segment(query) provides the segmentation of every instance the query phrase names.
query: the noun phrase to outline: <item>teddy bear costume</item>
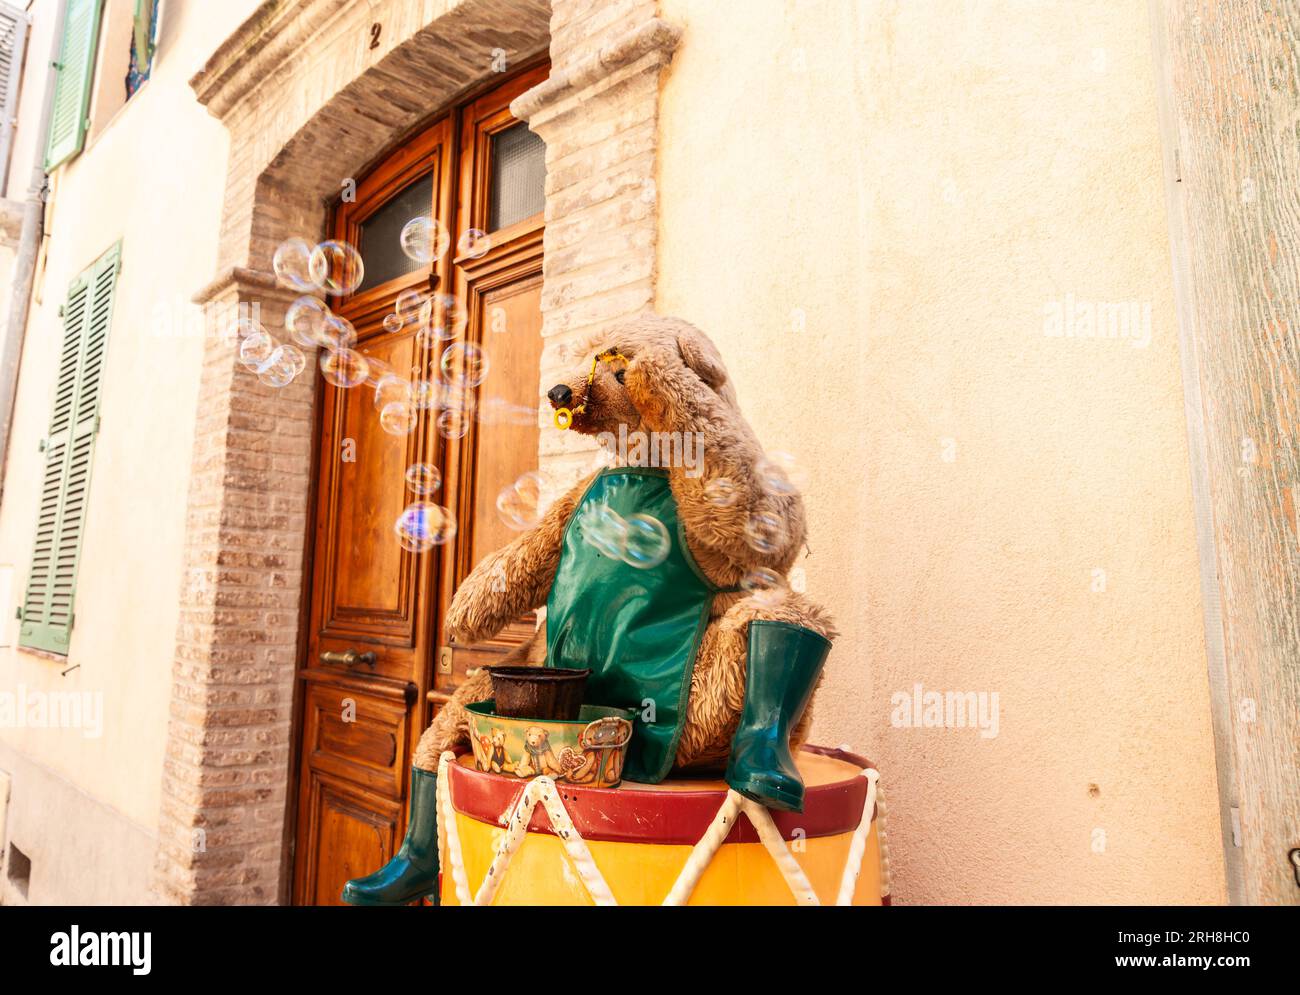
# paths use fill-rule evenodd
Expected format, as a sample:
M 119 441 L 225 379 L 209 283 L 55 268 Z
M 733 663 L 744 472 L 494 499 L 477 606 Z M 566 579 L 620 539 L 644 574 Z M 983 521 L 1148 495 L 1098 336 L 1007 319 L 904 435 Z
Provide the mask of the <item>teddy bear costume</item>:
M 697 656 L 715 615 L 715 598 L 737 595 L 739 588 L 716 585 L 692 556 L 668 469 L 624 465 L 600 471 L 562 510 L 564 526 L 558 537 L 558 558 L 546 597 L 546 666 L 591 669 L 586 695 L 589 701 L 635 710 L 639 716 L 623 775 L 634 782 L 658 783 L 682 760 L 682 742 Z M 801 811 L 804 787 L 790 751 L 790 736 L 808 705 L 831 644 L 824 633 L 782 618 L 752 618 L 747 622 L 744 701 L 727 754 L 726 781 L 735 790 L 770 807 Z M 405 841 L 390 863 L 372 875 L 347 882 L 342 898 L 352 905 L 406 904 L 425 895 L 436 898 L 438 863 L 436 836 L 436 769 L 418 764 L 412 770 L 411 812 Z M 584 532 L 592 520 L 587 512 L 605 507 L 626 519 L 635 514 L 649 515 L 664 524 L 671 542 L 667 557 L 651 569 L 639 569 L 602 551 Z M 472 598 L 468 579 L 455 599 Z

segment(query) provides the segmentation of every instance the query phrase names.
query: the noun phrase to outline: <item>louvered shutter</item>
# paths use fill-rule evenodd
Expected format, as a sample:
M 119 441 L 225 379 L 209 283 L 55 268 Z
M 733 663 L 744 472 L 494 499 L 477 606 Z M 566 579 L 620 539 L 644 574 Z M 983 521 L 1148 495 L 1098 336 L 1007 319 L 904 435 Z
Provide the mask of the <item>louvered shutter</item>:
M 30 20 L 25 12 L 7 3 L 0 2 L 0 196 L 6 189 L 18 107 L 19 84 L 23 66 L 23 55 Z
M 101 0 L 67 0 L 67 10 L 58 66 L 50 125 L 46 146 L 45 169 L 49 171 L 81 152 L 88 124 L 89 102 L 100 20 Z
M 120 245 L 111 250 L 72 284 L 63 312 L 64 336 L 49 432 L 45 448 L 46 462 L 42 482 L 34 551 L 22 613 L 19 645 L 66 654 L 72 628 L 76 575 L 88 503 L 89 482 L 109 331 L 120 256 Z

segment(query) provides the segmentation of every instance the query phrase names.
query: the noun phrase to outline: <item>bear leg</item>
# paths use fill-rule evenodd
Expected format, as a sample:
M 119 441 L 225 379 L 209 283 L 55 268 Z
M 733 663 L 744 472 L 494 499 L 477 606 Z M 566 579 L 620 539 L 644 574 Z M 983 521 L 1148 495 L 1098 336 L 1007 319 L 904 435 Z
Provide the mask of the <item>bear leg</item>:
M 749 622 L 756 620 L 780 621 L 807 628 L 831 640 L 838 634 L 828 613 L 818 605 L 795 593 L 791 593 L 780 602 L 770 605 L 752 597 L 741 598 L 710 623 L 703 636 L 693 672 L 685 720 L 675 759 L 675 767 L 680 769 L 721 767 L 727 760 L 744 705 L 747 664 Z M 806 740 L 812 717 L 814 700 L 804 711 L 791 733 L 791 746 L 795 751 Z

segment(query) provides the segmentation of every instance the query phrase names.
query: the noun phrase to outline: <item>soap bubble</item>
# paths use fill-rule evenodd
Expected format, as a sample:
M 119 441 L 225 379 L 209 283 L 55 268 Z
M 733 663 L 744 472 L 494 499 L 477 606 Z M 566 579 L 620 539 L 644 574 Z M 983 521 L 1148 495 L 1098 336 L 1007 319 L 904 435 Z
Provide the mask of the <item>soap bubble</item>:
M 323 301 L 313 296 L 301 296 L 291 303 L 286 310 L 284 324 L 294 341 L 301 346 L 309 348 L 327 344 L 327 337 L 325 333 L 326 321 L 331 313 Z
M 586 506 L 579 518 L 578 524 L 584 541 L 605 555 L 622 561 L 626 553 L 628 537 L 628 524 L 621 516 L 606 505 L 597 503 Z
M 750 546 L 760 553 L 771 554 L 782 546 L 786 538 L 785 529 L 781 518 L 771 512 L 761 511 L 751 516 L 746 525 L 746 537 Z
M 395 333 L 399 331 L 403 328 L 405 323 L 403 319 L 399 314 L 393 313 L 388 313 L 384 318 L 382 322 L 382 326 L 385 331 L 391 333 Z
M 706 500 L 715 507 L 724 508 L 734 506 L 739 495 L 737 486 L 730 478 L 720 477 L 709 481 L 705 484 L 703 490 Z
M 445 382 L 454 387 L 476 387 L 486 378 L 490 365 L 487 354 L 479 347 L 473 343 L 459 342 L 448 347 L 441 356 L 440 366 Z
M 262 366 L 267 363 L 277 347 L 277 343 L 266 331 L 259 328 L 251 329 L 241 341 L 239 347 L 239 358 L 241 363 L 250 370 L 259 371 Z
M 285 344 L 276 347 L 268 359 L 258 367 L 259 381 L 268 386 L 279 388 L 286 386 L 306 368 L 306 358 L 300 349 L 293 345 Z
M 773 495 L 782 496 L 794 494 L 802 490 L 806 483 L 806 476 L 798 465 L 793 455 L 782 451 L 772 451 L 761 457 L 755 464 L 755 469 L 760 485 L 764 490 Z
M 468 432 L 471 421 L 470 417 L 463 409 L 451 408 L 440 412 L 436 420 L 438 432 L 444 439 L 453 440 L 463 438 Z
M 478 259 L 485 255 L 491 248 L 491 241 L 489 236 L 480 229 L 472 228 L 463 231 L 456 245 L 459 256 L 471 259 Z
M 422 216 L 411 219 L 402 229 L 399 239 L 402 250 L 409 258 L 418 263 L 429 263 L 445 254 L 450 244 L 450 234 L 438 220 L 429 216 Z
M 416 428 L 417 414 L 415 407 L 407 402 L 393 401 L 384 405 L 380 412 L 379 418 L 381 427 L 386 433 L 398 436 L 408 435 Z
M 749 572 L 741 581 L 742 589 L 761 604 L 769 606 L 774 605 L 784 600 L 788 593 L 788 586 L 785 578 L 775 571 L 765 567 L 757 567 Z
M 465 328 L 468 322 L 468 315 L 456 295 L 446 294 L 434 294 L 424 300 L 417 319 L 421 327 L 422 341 L 440 340 L 445 341 L 452 339 Z
M 433 493 L 441 486 L 442 480 L 441 473 L 436 466 L 426 463 L 417 463 L 409 466 L 405 473 L 405 480 L 408 488 L 417 495 L 427 495 Z
M 411 392 L 413 401 L 420 409 L 429 409 L 439 406 L 439 384 L 435 381 L 423 379 L 411 381 Z
M 386 361 L 374 356 L 367 356 L 368 368 L 367 382 L 376 387 L 384 380 L 395 375 L 392 365 Z
M 375 393 L 374 402 L 376 409 L 382 411 L 387 405 L 395 403 L 414 405 L 414 393 L 410 382 L 390 372 L 381 377 L 375 385 Z
M 625 548 L 622 560 L 632 566 L 641 569 L 647 569 L 657 566 L 665 560 L 671 550 L 671 542 L 668 530 L 663 523 L 649 515 L 635 514 L 626 519 Z
M 523 474 L 512 484 L 502 489 L 497 498 L 496 505 L 500 518 L 509 528 L 521 531 L 533 528 L 539 524 L 555 497 L 551 485 L 540 472 L 530 471 Z
M 421 553 L 433 547 L 447 542 L 456 535 L 456 522 L 448 509 L 436 504 L 425 502 L 415 502 L 405 508 L 394 524 L 394 531 L 402 548 L 410 552 Z
M 331 312 L 326 315 L 322 333 L 323 345 L 330 349 L 351 348 L 357 341 L 357 333 L 354 326 L 345 318 Z
M 295 378 L 305 370 L 308 361 L 300 348 L 291 344 L 283 344 L 278 346 L 268 361 L 273 365 L 279 366 L 288 373 L 288 380 Z
M 228 340 L 232 340 L 236 343 L 241 343 L 251 336 L 268 334 L 264 326 L 257 320 L 243 313 L 232 324 L 227 334 Z
M 317 282 L 312 275 L 311 268 L 312 246 L 304 239 L 295 237 L 287 240 L 279 245 L 274 252 L 272 261 L 273 269 L 279 283 L 300 292 L 317 288 Z
M 475 393 L 472 387 L 437 382 L 435 385 L 438 391 L 437 406 L 445 410 L 458 410 L 468 414 L 473 413 L 476 407 L 476 400 Z
M 429 295 L 418 289 L 411 288 L 401 292 L 396 299 L 394 307 L 396 316 L 404 323 L 413 323 L 420 319 L 425 304 L 429 299 Z
M 353 292 L 364 279 L 364 266 L 361 256 L 352 245 L 344 241 L 330 240 L 318 244 L 310 255 L 310 271 L 312 282 L 330 295 L 341 296 Z
M 336 387 L 343 388 L 351 388 L 366 381 L 368 373 L 368 362 L 365 355 L 346 347 L 327 351 L 321 354 L 320 363 L 322 373 L 326 381 Z

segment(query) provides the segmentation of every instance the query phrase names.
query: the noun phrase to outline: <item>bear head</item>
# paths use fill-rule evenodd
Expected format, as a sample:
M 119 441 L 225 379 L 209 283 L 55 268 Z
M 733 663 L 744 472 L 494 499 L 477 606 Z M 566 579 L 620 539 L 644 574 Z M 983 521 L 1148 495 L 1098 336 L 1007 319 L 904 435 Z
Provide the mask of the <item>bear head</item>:
M 644 350 L 655 350 L 659 360 L 672 362 L 688 373 L 699 386 L 739 416 L 737 397 L 717 348 L 702 331 L 682 319 L 645 314 L 590 336 L 566 354 L 576 357 L 570 375 L 550 388 L 546 395 L 553 409 L 572 412 L 570 428 L 585 435 L 617 434 L 621 425 L 630 433 L 646 431 L 642 416 L 625 385 L 626 364 Z M 601 360 L 609 353 L 617 353 L 622 359 Z

